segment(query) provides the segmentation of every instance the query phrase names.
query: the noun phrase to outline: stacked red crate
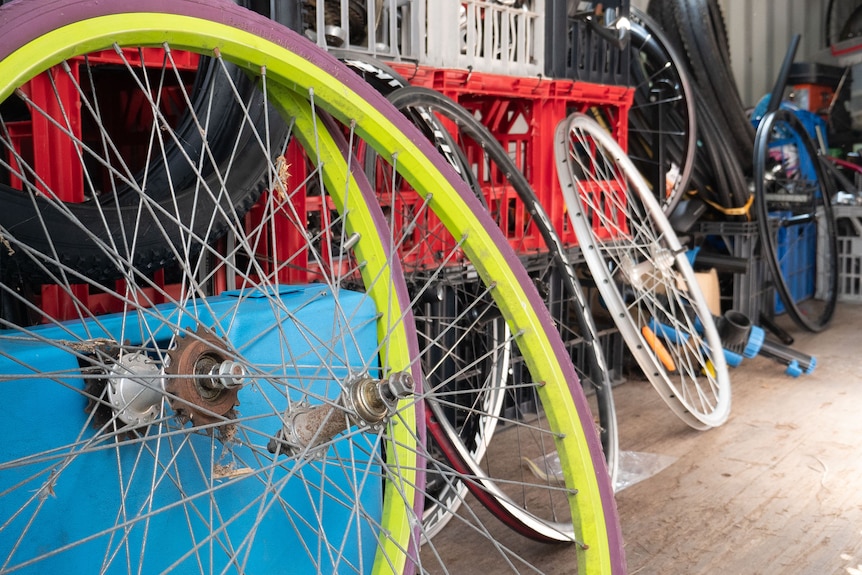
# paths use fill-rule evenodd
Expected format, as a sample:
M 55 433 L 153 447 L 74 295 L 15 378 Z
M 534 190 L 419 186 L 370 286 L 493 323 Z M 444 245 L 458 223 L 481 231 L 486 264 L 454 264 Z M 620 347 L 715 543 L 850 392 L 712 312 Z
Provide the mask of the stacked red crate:
M 545 209 L 562 240 L 568 245 L 576 245 L 574 233 L 569 224 L 554 161 L 554 133 L 559 122 L 575 111 L 593 114 L 605 124 L 623 148 L 627 148 L 627 133 L 628 113 L 633 99 L 633 89 L 626 86 L 602 85 L 570 80 L 539 77 L 515 77 L 463 70 L 434 68 L 392 61 L 391 66 L 412 84 L 433 89 L 446 95 L 476 114 L 508 152 L 527 178 Z M 501 227 L 517 250 L 542 249 L 544 243 L 534 226 L 530 225 L 525 234 L 520 223 L 526 216 L 522 213 L 503 210 Z

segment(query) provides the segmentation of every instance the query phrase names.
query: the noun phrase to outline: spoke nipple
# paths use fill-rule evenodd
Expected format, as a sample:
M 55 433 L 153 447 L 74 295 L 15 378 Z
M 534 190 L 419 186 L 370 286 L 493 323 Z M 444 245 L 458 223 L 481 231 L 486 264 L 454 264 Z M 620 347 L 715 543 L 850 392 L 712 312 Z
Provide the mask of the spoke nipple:
M 355 232 L 343 243 L 342 249 L 346 251 L 351 249 L 357 244 L 361 237 L 359 233 Z

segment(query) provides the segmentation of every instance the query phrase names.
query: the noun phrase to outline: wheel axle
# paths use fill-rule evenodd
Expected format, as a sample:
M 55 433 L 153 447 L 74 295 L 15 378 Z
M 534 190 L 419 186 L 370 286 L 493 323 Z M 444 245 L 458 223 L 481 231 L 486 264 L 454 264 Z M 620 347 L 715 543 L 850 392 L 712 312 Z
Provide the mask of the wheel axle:
M 385 379 L 376 379 L 366 376 L 358 378 L 348 383 L 339 398 L 332 402 L 313 407 L 306 405 L 292 406 L 284 418 L 284 426 L 268 444 L 268 450 L 274 454 L 285 453 L 291 456 L 296 456 L 326 443 L 352 426 L 377 430 L 395 413 L 398 401 L 413 395 L 416 383 L 408 372 L 394 372 Z

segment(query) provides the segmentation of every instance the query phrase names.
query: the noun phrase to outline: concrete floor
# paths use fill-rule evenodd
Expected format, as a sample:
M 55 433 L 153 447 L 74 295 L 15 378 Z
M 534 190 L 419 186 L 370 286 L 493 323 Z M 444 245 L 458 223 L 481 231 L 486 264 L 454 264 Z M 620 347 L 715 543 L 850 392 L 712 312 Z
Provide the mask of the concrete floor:
M 647 382 L 630 380 L 618 387 L 615 397 L 621 434 L 621 449 L 631 453 L 665 457 L 671 464 L 660 472 L 617 493 L 617 500 L 622 522 L 630 575 L 707 574 L 757 575 L 761 574 L 862 575 L 862 351 L 862 304 L 839 304 L 832 327 L 818 335 L 793 330 L 795 349 L 816 356 L 818 364 L 812 374 L 794 378 L 784 375 L 782 366 L 766 358 L 753 358 L 731 372 L 733 407 L 728 423 L 707 432 L 693 431 L 676 419 Z

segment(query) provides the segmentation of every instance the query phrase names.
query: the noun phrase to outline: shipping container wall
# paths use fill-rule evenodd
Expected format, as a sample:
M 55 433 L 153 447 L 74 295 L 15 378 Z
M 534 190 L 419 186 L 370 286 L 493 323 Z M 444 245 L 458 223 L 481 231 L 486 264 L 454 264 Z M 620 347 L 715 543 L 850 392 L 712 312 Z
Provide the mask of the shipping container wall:
M 721 0 L 727 24 L 733 70 L 743 102 L 748 105 L 754 105 L 765 94 L 770 93 L 794 34 L 801 34 L 795 61 L 800 62 L 822 61 L 826 53 L 823 49 L 823 15 L 826 3 L 819 0 Z

